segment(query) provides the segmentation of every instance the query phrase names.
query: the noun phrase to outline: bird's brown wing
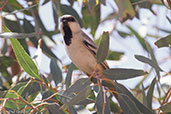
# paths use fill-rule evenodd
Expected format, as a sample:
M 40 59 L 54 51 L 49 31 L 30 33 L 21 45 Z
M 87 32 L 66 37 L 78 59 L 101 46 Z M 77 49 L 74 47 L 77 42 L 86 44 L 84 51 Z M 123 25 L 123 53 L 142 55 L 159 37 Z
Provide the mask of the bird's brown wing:
M 88 50 L 95 56 L 93 57 L 96 57 L 97 51 L 97 47 L 95 43 L 94 44 L 93 40 L 90 39 L 89 36 L 87 36 L 84 32 L 82 33 L 84 40 L 83 38 L 83 43 Z M 102 63 L 100 64 L 102 65 L 104 69 L 109 69 L 109 67 L 106 61 L 105 61 Z

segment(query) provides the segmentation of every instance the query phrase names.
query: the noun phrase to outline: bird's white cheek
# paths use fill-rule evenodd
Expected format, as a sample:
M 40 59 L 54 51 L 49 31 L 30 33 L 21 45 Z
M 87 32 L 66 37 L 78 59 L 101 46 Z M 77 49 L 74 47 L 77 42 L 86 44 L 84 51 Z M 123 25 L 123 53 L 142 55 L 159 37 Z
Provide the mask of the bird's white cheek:
M 71 22 L 73 23 L 69 23 L 70 29 L 71 27 L 72 32 L 77 32 L 81 30 L 80 25 L 79 24 L 75 22 L 76 23 Z

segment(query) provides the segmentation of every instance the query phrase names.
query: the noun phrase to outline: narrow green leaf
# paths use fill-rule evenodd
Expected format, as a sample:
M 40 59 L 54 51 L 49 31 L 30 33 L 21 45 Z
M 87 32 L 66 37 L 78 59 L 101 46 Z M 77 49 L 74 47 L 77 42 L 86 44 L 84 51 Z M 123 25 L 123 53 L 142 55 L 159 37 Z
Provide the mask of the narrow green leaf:
M 70 106 L 78 104 L 80 102 L 88 97 L 91 92 L 91 88 L 92 87 L 88 86 L 81 91 L 68 102 L 66 104 Z
M 159 40 L 155 42 L 155 44 L 158 48 L 165 47 L 171 47 L 171 35 L 169 35 L 165 37 L 160 39 Z
M 71 87 L 66 90 L 68 92 L 78 92 L 82 90 L 89 85 L 90 85 L 90 81 L 89 78 L 80 78 L 82 79 L 78 79 Z
M 113 69 L 108 69 L 103 72 L 103 73 L 105 76 L 106 77 L 112 80 L 120 80 L 132 78 L 139 76 L 145 75 L 147 73 L 142 70 L 132 69 L 115 68 L 111 68 Z
M 166 17 L 170 24 L 171 24 L 171 20 L 167 15 Z
M 113 51 L 109 51 L 109 53 L 107 59 L 110 60 L 120 60 L 124 54 L 123 52 Z
M 101 6 L 100 4 L 96 5 L 96 1 L 94 0 L 89 0 L 91 1 L 86 1 L 83 8 L 82 7 L 83 22 L 83 26 L 86 28 L 90 27 L 91 29 L 91 33 L 94 37 L 95 36 L 95 32 L 100 22 L 101 12 L 100 14 Z
M 121 107 L 123 111 L 123 113 L 128 114 L 142 114 L 139 109 L 138 109 L 136 105 L 127 95 L 123 94 L 119 93 L 121 94 L 118 94 L 118 100 Z
M 84 100 L 79 102 L 77 105 L 87 105 L 91 103 L 94 103 L 94 100 L 88 98 Z
M 0 90 L 0 98 L 4 98 L 8 92 L 9 91 L 4 91 Z
M 97 63 L 99 64 L 103 62 L 106 58 L 108 54 L 109 46 L 109 32 L 103 32 L 102 38 L 100 44 L 100 45 L 97 52 Z
M 148 53 L 148 50 L 146 46 L 144 38 L 141 37 L 138 32 L 135 31 L 132 27 L 127 25 L 127 28 L 134 34 L 141 45 Z
M 146 107 L 147 105 L 147 95 L 146 97 L 144 86 L 142 82 L 142 89 L 143 99 L 143 103 Z
M 102 23 L 109 20 L 115 19 L 119 19 L 119 14 L 116 12 L 111 12 L 108 16 L 104 18 L 101 22 Z
M 156 78 L 154 78 L 151 84 L 147 94 L 147 104 L 148 108 L 152 109 L 152 100 L 154 88 L 156 80 Z
M 68 1 L 71 5 L 72 7 L 73 5 L 73 3 L 78 0 L 68 0 Z
M 9 4 L 4 6 L 6 7 L 2 8 L 3 11 L 14 14 L 14 13 L 18 12 L 18 10 L 24 9 L 23 5 L 20 4 L 19 1 L 13 0 L 8 1 L 0 0 L 5 3 L 6 2 Z M 23 11 L 19 11 L 21 12 L 28 15 L 32 16 L 31 12 L 27 10 L 21 10 Z M 2 7 L 2 2 L 1 5 Z M 10 9 L 9 7 L 10 5 Z
M 47 105 L 47 109 L 49 113 L 50 114 L 67 114 L 61 110 L 60 111 L 60 106 L 58 104 L 54 103 L 53 104 L 49 104 Z
M 153 61 L 150 59 L 140 55 L 135 55 L 135 58 L 140 61 L 144 63 L 146 63 L 150 65 L 152 67 L 159 71 L 164 71 L 157 65 L 159 64 L 157 64 Z
M 135 15 L 135 11 L 130 1 L 131 0 L 115 0 L 116 3 L 119 9 L 119 14 L 121 18 L 121 22 L 123 22 L 128 19 L 131 18 L 133 18 Z
M 72 73 L 74 69 L 75 66 L 72 62 L 69 67 L 65 81 L 66 87 L 69 87 L 71 84 Z
M 28 102 L 30 102 L 34 101 L 36 97 L 37 97 L 40 92 L 38 91 L 34 93 L 29 96 L 28 97 Z
M 10 89 L 13 90 L 17 92 L 21 89 L 20 88 L 24 87 L 27 83 L 25 82 L 21 82 L 17 84 L 12 88 Z
M 34 33 L 35 31 L 34 27 L 31 23 L 31 22 L 24 18 L 23 21 L 23 28 L 25 33 Z M 33 37 L 29 39 L 34 45 L 36 47 L 38 47 L 38 39 L 36 37 L 36 35 L 34 36 Z M 18 38 L 18 37 L 17 36 L 17 38 Z
M 54 58 L 51 58 L 50 67 L 50 69 L 53 79 L 54 80 L 56 85 L 62 81 L 62 74 L 61 70 L 58 65 L 57 62 L 58 61 Z
M 123 38 L 127 38 L 125 37 L 130 36 L 130 34 L 129 33 L 118 30 L 117 29 L 118 34 Z
M 45 99 L 49 97 L 54 94 L 56 94 L 51 91 L 44 91 L 42 94 L 42 99 Z M 57 96 L 54 96 L 51 98 L 52 99 L 46 102 L 51 103 L 55 100 L 57 100 Z
M 158 28 L 159 30 L 168 34 L 171 34 L 171 30 L 169 29 Z M 156 37 L 159 38 L 159 37 L 160 36 Z
M 17 100 L 18 101 L 11 100 L 7 100 L 5 104 L 5 108 L 7 108 L 13 110 L 20 110 L 25 107 L 25 103 L 21 102 L 23 101 Z M 5 97 L 6 98 L 14 98 L 14 99 L 19 97 L 14 93 L 10 91 L 9 90 Z M 22 98 L 22 97 L 21 96 L 21 98 Z M 18 105 L 18 106 L 17 107 L 17 105 Z M 21 111 L 21 113 L 22 113 L 22 112 Z
M 42 42 L 42 47 L 41 47 L 44 52 L 45 50 L 45 54 L 48 56 L 53 57 L 60 61 L 60 60 L 51 50 L 47 45 L 43 39 Z
M 140 111 L 144 114 L 153 114 L 155 113 L 151 111 L 153 110 L 151 110 L 145 106 L 135 98 L 129 90 L 121 84 L 117 83 L 116 82 L 114 89 L 115 87 L 115 90 L 119 93 L 127 95 L 136 105 Z
M 40 91 L 41 89 L 41 87 L 39 83 L 35 82 L 31 82 L 31 83 L 28 84 L 30 85 L 24 86 L 24 88 L 19 89 L 18 93 L 19 92 L 23 94 L 20 95 L 25 98 L 31 95 Z
M 3 44 L 1 41 L 2 46 L 1 48 L 1 52 L 4 56 L 8 50 L 8 46 L 7 39 L 4 39 L 4 40 Z
M 78 114 L 76 110 L 73 108 L 75 107 L 69 106 L 69 110 L 70 114 Z
M 53 15 L 55 23 L 55 31 L 59 31 L 58 28 L 58 23 L 59 25 L 58 20 L 59 18 L 58 11 L 55 6 L 56 5 L 52 5 L 53 11 Z
M 26 73 L 35 78 L 40 79 L 41 79 L 39 75 L 39 73 L 37 67 L 30 57 L 25 51 L 21 45 L 18 41 L 17 39 L 10 39 L 12 46 L 13 49 L 16 56 L 17 60 Z
M 104 109 L 104 114 L 110 114 L 110 107 L 108 99 L 106 95 L 103 94 L 105 94 L 102 89 L 103 88 L 100 88 L 96 99 L 96 105 L 98 114 L 103 114 L 103 108 L 105 108 L 105 111 Z M 106 103 L 105 107 L 104 106 L 104 105 L 105 101 Z
M 62 90 L 61 89 L 58 93 L 58 97 L 60 101 L 64 104 L 65 104 L 71 100 L 74 96 L 77 96 L 75 95 L 71 92 L 66 91 Z
M 41 4 L 44 5 L 50 1 L 48 0 L 43 0 L 45 1 Z
M 100 3 L 104 5 L 106 5 L 106 0 L 99 0 Z
M 120 106 L 119 108 L 118 103 L 113 102 L 112 99 L 109 99 L 110 106 L 111 112 L 113 112 L 115 114 L 116 113 L 120 113 Z
M 0 72 L 1 72 L 5 69 L 12 65 L 14 61 L 14 59 L 12 57 L 8 56 L 0 56 Z
M 147 45 L 148 53 L 149 53 L 151 57 L 151 61 L 155 64 L 157 64 L 155 65 L 159 67 L 158 63 L 154 54 L 154 52 L 152 48 L 149 43 L 145 41 L 146 47 Z M 160 80 L 161 75 L 160 77 L 160 70 L 156 69 L 155 70 L 157 75 Z
M 22 32 L 20 28 L 21 25 L 16 21 L 9 20 L 4 18 L 5 26 L 3 28 L 4 32 L 14 32 L 21 33 Z M 26 52 L 29 53 L 28 47 L 26 41 L 26 39 L 20 39 L 18 40 Z
M 165 113 L 169 113 L 170 114 L 171 112 L 171 103 L 169 103 L 165 105 L 160 107 L 161 110 Z

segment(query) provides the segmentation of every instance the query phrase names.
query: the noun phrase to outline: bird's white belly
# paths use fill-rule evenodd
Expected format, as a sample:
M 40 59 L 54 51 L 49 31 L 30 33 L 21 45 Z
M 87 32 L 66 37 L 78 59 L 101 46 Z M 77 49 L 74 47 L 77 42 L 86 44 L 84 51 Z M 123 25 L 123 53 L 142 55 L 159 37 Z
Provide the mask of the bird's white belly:
M 76 44 L 72 43 L 69 47 L 65 47 L 67 48 L 67 52 L 70 58 L 75 65 L 81 70 L 85 73 L 89 75 L 93 72 L 94 68 L 96 65 L 97 64 L 96 59 L 89 50 L 85 47 L 83 46 L 85 45 L 80 44 L 80 42 L 78 43 L 74 43 Z

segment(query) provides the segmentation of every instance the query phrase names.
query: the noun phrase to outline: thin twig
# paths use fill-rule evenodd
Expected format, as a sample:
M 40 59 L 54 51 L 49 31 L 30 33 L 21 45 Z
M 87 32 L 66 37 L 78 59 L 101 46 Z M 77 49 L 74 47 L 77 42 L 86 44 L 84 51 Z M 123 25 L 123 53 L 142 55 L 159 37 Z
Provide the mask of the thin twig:
M 34 7 L 38 5 L 38 4 L 39 3 L 35 4 L 26 8 L 25 8 L 18 10 L 12 12 L 4 15 L 1 15 L 4 17 L 10 15 L 15 14 L 19 12 L 26 11 L 24 10 L 29 10 Z
M 147 2 L 147 0 L 140 0 L 142 1 L 133 2 L 132 5 L 135 5 L 140 4 L 144 2 Z
M 35 10 L 33 8 L 29 9 L 31 10 L 32 15 L 34 19 L 35 25 L 35 32 L 37 33 L 36 36 L 37 39 L 40 39 L 40 34 L 38 34 L 40 31 L 40 29 L 37 17 Z
M 12 39 L 15 38 L 20 39 L 31 38 L 37 35 L 36 34 L 35 32 L 31 33 L 22 33 L 8 32 L 3 32 L 5 33 L 0 33 L 0 38 L 8 39 Z
M 132 5 L 136 5 L 147 1 L 148 0 L 140 0 L 142 1 L 133 2 Z
M 2 7 L 0 7 L 0 11 L 5 7 L 8 2 L 8 0 L 5 1 L 7 2 L 4 3 Z

